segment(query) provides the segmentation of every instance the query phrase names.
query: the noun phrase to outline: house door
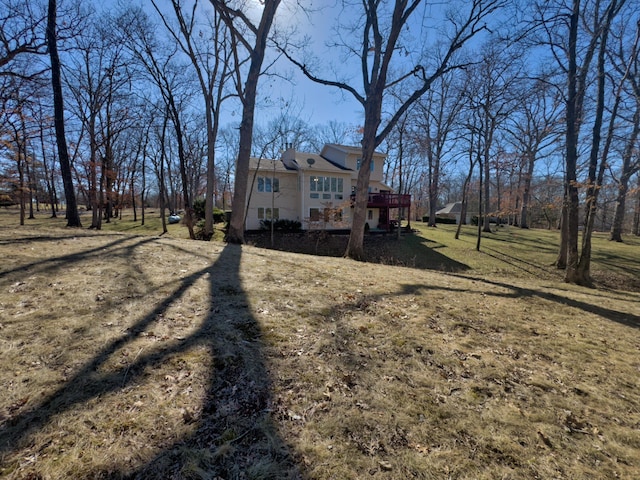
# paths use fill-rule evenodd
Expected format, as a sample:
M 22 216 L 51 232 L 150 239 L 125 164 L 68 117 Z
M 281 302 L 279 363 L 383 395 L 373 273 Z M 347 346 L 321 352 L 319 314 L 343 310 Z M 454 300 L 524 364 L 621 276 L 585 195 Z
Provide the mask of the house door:
M 378 227 L 381 228 L 386 228 L 388 227 L 389 219 L 389 213 L 388 209 L 382 207 L 379 211 L 379 223 Z

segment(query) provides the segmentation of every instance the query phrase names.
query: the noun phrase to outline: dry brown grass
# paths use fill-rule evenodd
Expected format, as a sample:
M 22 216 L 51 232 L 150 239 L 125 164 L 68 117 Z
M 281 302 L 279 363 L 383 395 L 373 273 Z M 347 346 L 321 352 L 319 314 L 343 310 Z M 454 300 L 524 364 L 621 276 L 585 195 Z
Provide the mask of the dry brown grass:
M 358 479 L 362 478 L 487 479 L 640 478 L 640 292 L 618 290 L 589 290 L 568 285 L 549 276 L 477 276 L 473 269 L 454 274 L 210 243 L 82 230 L 4 227 L 0 228 L 0 389 L 0 476 L 10 479 L 119 478 Z

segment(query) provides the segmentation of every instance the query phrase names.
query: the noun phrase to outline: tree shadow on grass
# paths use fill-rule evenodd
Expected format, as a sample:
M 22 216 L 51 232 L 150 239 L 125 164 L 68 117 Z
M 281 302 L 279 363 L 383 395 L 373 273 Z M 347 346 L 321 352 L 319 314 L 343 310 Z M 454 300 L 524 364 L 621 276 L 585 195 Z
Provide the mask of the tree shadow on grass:
M 464 272 L 471 268 L 467 265 L 457 261 L 437 251 L 445 245 L 436 243 L 414 233 L 403 234 L 399 240 L 394 232 L 383 235 L 367 235 L 364 240 L 365 262 L 447 272 Z M 269 234 L 263 233 L 255 233 L 249 237 L 250 243 L 260 248 L 273 249 L 290 252 L 322 256 L 340 257 L 344 256 L 348 241 L 348 235 L 332 234 L 326 231 L 312 231 L 296 234 L 277 234 L 272 247 Z
M 484 291 L 486 295 L 507 298 L 538 298 L 574 308 L 584 312 L 594 314 L 629 327 L 640 328 L 640 315 L 616 310 L 604 307 L 599 305 L 578 300 L 572 298 L 533 288 L 522 287 L 507 283 L 485 279 L 470 277 L 463 275 L 454 275 L 457 277 L 471 280 L 487 287 Z M 425 290 L 430 289 L 430 287 L 425 285 L 404 285 L 402 289 L 402 294 L 415 294 Z M 452 288 L 443 289 L 454 293 L 458 291 L 462 292 L 465 291 Z M 500 287 L 508 292 L 492 290 L 492 287 Z M 436 287 L 435 290 L 444 290 L 440 287 Z
M 287 444 L 278 434 L 275 422 L 271 416 L 271 382 L 262 353 L 261 328 L 248 309 L 247 299 L 239 275 L 241 247 L 229 244 L 224 249 L 214 266 L 208 269 L 212 309 L 200 329 L 182 342 L 178 349 L 185 350 L 196 344 L 204 345 L 209 350 L 213 363 L 207 395 L 194 433 L 188 438 L 181 439 L 158 455 L 148 464 L 128 476 L 136 479 L 159 478 L 184 478 L 186 469 L 199 471 L 203 478 L 250 478 L 293 479 L 300 478 L 301 473 Z
M 52 273 L 61 268 L 66 268 L 75 263 L 88 260 L 93 256 L 98 257 L 103 255 L 108 251 L 110 255 L 121 254 L 118 249 L 123 249 L 130 256 L 135 248 L 144 244 L 155 241 L 153 237 L 142 238 L 133 245 L 126 245 L 131 239 L 131 237 L 118 235 L 116 239 L 106 245 L 102 244 L 92 249 L 84 250 L 80 252 L 61 256 L 55 256 L 25 264 L 22 264 L 15 268 L 10 268 L 6 270 L 1 270 L 2 275 L 6 276 L 13 273 L 24 272 L 34 269 L 39 269 L 40 273 Z M 59 237 L 37 237 L 37 241 L 45 242 L 46 241 L 58 240 Z M 106 237 L 103 235 L 98 235 L 101 239 Z
M 207 391 L 199 418 L 184 419 L 196 423 L 195 433 L 188 438 L 181 438 L 158 454 L 152 461 L 133 472 L 114 459 L 114 467 L 89 473 L 85 478 L 189 478 L 195 470 L 203 478 L 299 478 L 300 470 L 284 440 L 279 436 L 270 412 L 271 386 L 269 375 L 263 358 L 260 327 L 250 312 L 239 274 L 241 251 L 240 246 L 226 245 L 216 262 L 180 279 L 165 299 L 121 335 L 107 344 L 59 388 L 31 407 L 12 417 L 0 427 L 0 458 L 13 453 L 28 444 L 31 436 L 54 420 L 56 416 L 86 402 L 123 390 L 141 381 L 147 368 L 161 364 L 172 356 L 196 347 L 206 348 L 210 355 L 212 367 Z M 196 282 L 203 278 L 209 281 L 210 312 L 199 327 L 186 337 L 162 343 L 161 347 L 139 356 L 130 364 L 102 373 L 103 367 L 118 351 L 144 334 L 174 303 L 179 302 Z

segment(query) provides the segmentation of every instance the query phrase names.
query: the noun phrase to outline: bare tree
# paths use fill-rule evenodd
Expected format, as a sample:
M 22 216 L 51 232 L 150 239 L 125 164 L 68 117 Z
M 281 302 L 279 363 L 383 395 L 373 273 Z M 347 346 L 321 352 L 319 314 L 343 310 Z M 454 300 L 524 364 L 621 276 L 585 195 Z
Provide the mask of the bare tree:
M 584 106 L 593 69 L 593 60 L 597 58 L 595 75 L 598 80 L 591 141 L 587 193 L 590 210 L 596 206 L 594 193 L 597 189 L 597 164 L 601 140 L 600 133 L 604 103 L 604 50 L 613 20 L 618 15 L 626 0 L 611 0 L 607 2 L 584 3 L 580 0 L 555 3 L 540 2 L 535 6 L 543 34 L 543 43 L 547 45 L 566 82 L 565 98 L 565 203 L 563 213 L 560 247 L 556 267 L 565 269 L 565 281 L 583 285 L 591 285 L 589 264 L 590 254 L 590 234 L 583 238 L 583 249 L 586 248 L 581 266 L 578 246 L 579 230 L 580 185 L 577 174 L 581 127 L 586 123 Z
M 329 143 L 338 144 L 352 144 L 357 134 L 357 128 L 342 121 L 332 120 L 325 124 L 315 126 L 315 132 L 310 140 L 310 147 L 312 151 L 319 152 L 325 144 Z
M 228 0 L 210 0 L 216 10 L 229 29 L 232 40 L 232 48 L 235 64 L 234 78 L 238 95 L 242 103 L 243 112 L 239 130 L 239 147 L 236 166 L 234 187 L 233 208 L 226 238 L 229 243 L 244 243 L 244 236 L 245 206 L 249 171 L 249 162 L 251 154 L 255 107 L 258 83 L 267 47 L 268 38 L 280 0 L 264 0 L 259 21 L 256 25 L 240 8 L 234 8 Z M 248 60 L 249 65 L 243 82 L 242 75 L 242 66 Z M 243 58 L 241 48 L 245 51 L 249 58 Z
M 602 188 L 609 150 L 614 131 L 615 113 L 611 116 L 609 132 L 602 149 L 602 132 L 605 107 L 605 89 L 607 81 L 606 68 L 606 60 L 609 35 L 614 19 L 623 7 L 625 0 L 613 0 L 603 12 L 599 30 L 596 35 L 598 39 L 596 71 L 597 78 L 596 99 L 590 150 L 586 195 L 585 216 L 580 256 L 576 268 L 568 269 L 566 279 L 574 283 L 588 286 L 592 284 L 590 269 L 592 244 L 591 240 L 594 227 L 599 195 Z
M 51 63 L 51 77 L 53 93 L 54 113 L 54 120 L 58 150 L 58 154 L 64 187 L 66 203 L 66 218 L 68 227 L 81 227 L 82 225 L 78 211 L 65 132 L 64 113 L 64 104 L 60 72 L 61 70 L 57 46 L 56 27 L 57 7 L 56 0 L 49 0 L 48 7 L 47 34 L 47 41 Z
M 508 127 L 510 141 L 518 155 L 524 162 L 524 171 L 519 186 L 522 190 L 519 214 L 519 226 L 525 229 L 530 227 L 529 217 L 532 183 L 536 161 L 557 141 L 559 133 L 558 128 L 560 117 L 559 99 L 552 85 L 545 81 L 539 79 L 527 80 L 520 83 L 517 99 L 517 105 Z
M 494 42 L 484 45 L 481 62 L 467 71 L 471 77 L 467 83 L 467 98 L 468 108 L 475 109 L 477 122 L 473 124 L 478 128 L 478 141 L 476 146 L 480 149 L 481 154 L 478 158 L 482 170 L 483 206 L 484 215 L 478 217 L 484 232 L 491 232 L 490 221 L 490 216 L 492 212 L 491 179 L 491 167 L 499 156 L 498 138 L 506 120 L 515 108 L 513 85 L 518 75 L 519 66 L 516 62 L 513 53 L 505 49 L 505 46 Z
M 0 0 L 0 76 L 10 76 L 25 79 L 35 79 L 49 68 L 43 64 L 34 69 L 24 69 L 17 65 L 26 56 L 38 56 L 46 53 L 47 39 L 46 40 L 47 12 L 46 4 L 41 1 Z
M 177 28 L 172 27 L 157 5 L 156 1 L 152 0 L 152 4 L 161 16 L 166 27 L 183 52 L 187 55 L 196 73 L 205 103 L 205 113 L 207 133 L 207 157 L 204 238 L 209 239 L 213 234 L 213 211 L 216 193 L 215 154 L 215 147 L 220 121 L 220 113 L 223 102 L 229 98 L 226 86 L 232 72 L 233 62 L 231 44 L 222 18 L 214 8 L 213 18 L 207 15 L 208 25 L 196 23 L 197 13 L 199 9 L 198 0 L 193 1 L 190 13 L 184 13 L 184 6 L 180 0 L 170 0 L 178 24 Z M 204 37 L 204 41 L 197 40 Z
M 636 24 L 635 38 L 632 42 L 628 42 L 623 28 L 612 56 L 615 70 L 622 74 L 623 84 L 620 85 L 616 99 L 616 105 L 618 105 L 622 87 L 624 83 L 628 83 L 631 88 L 629 96 L 632 111 L 630 125 L 631 129 L 626 138 L 624 149 L 622 155 L 622 163 L 617 181 L 618 187 L 615 214 L 611 229 L 610 240 L 622 243 L 622 235 L 623 225 L 626 208 L 626 201 L 629 190 L 629 183 L 634 174 L 640 171 L 640 157 L 637 152 L 637 143 L 640 132 L 640 51 L 639 45 L 640 41 L 640 24 Z M 630 52 L 626 48 L 628 43 L 631 45 Z
M 359 62 L 362 87 L 358 88 L 348 81 L 324 78 L 315 73 L 308 64 L 293 57 L 283 44 L 281 50 L 309 79 L 320 84 L 337 88 L 352 96 L 362 105 L 364 112 L 364 122 L 362 138 L 362 159 L 357 181 L 355 203 L 351 233 L 345 255 L 359 260 L 364 257 L 363 245 L 371 161 L 375 150 L 383 141 L 409 107 L 431 88 L 433 82 L 447 72 L 460 67 L 453 61 L 454 55 L 467 41 L 486 28 L 486 17 L 497 10 L 503 3 L 499 0 L 473 0 L 446 19 L 452 28 L 451 37 L 446 41 L 441 54 L 430 69 L 417 62 L 406 62 L 397 52 L 405 52 L 407 58 L 412 58 L 411 46 L 402 35 L 411 19 L 420 15 L 419 7 L 428 8 L 429 4 L 420 0 L 397 0 L 390 5 L 376 0 L 365 0 L 359 5 L 362 9 L 358 23 L 347 29 L 354 34 L 351 45 L 347 40 L 337 46 L 349 57 L 354 57 Z M 390 89 L 406 92 L 398 106 L 383 124 L 382 113 L 385 95 Z M 345 7 L 353 6 L 345 2 Z
M 638 174 L 636 180 L 637 178 L 637 183 L 635 189 L 635 196 L 636 196 L 634 212 L 632 226 L 632 233 L 636 236 L 640 236 L 640 174 Z
M 101 229 L 103 216 L 109 221 L 111 215 L 113 180 L 113 145 L 117 134 L 127 125 L 126 118 L 116 118 L 117 102 L 122 90 L 131 81 L 126 69 L 128 59 L 124 57 L 123 46 L 116 41 L 108 28 L 101 24 L 89 23 L 81 36 L 76 37 L 76 53 L 70 59 L 66 75 L 68 87 L 75 101 L 72 110 L 82 123 L 88 137 L 89 146 L 88 173 L 87 177 L 92 217 L 90 228 Z M 105 216 L 102 212 L 106 208 Z
M 191 91 L 186 87 L 182 67 L 175 62 L 175 50 L 166 45 L 162 47 L 158 45 L 148 18 L 141 9 L 131 9 L 127 11 L 119 18 L 118 22 L 128 46 L 135 57 L 145 69 L 149 79 L 156 88 L 166 106 L 169 117 L 173 127 L 177 149 L 182 194 L 185 210 L 185 223 L 189 231 L 190 238 L 195 239 L 192 199 L 189 180 L 187 151 L 185 143 L 184 115 L 185 106 Z
M 444 162 L 447 151 L 450 147 L 449 143 L 454 132 L 454 128 L 459 120 L 459 116 L 464 103 L 464 88 L 455 84 L 455 78 L 452 71 L 438 79 L 435 85 L 417 104 L 416 112 L 419 112 L 420 119 L 416 119 L 416 141 L 421 147 L 427 160 L 427 171 L 429 206 L 429 219 L 428 226 L 436 227 L 436 214 L 438 203 L 442 163 Z

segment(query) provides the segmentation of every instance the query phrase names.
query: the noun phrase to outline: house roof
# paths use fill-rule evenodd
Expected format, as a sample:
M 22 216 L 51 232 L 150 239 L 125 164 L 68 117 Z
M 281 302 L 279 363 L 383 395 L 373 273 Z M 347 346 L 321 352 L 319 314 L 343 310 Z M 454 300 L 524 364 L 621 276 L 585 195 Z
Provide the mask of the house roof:
M 361 147 L 350 146 L 332 143 L 328 143 L 330 144 L 325 144 L 323 148 L 321 153 L 323 153 L 325 149 L 330 147 L 345 153 L 350 154 L 360 154 L 363 152 Z M 375 151 L 374 155 L 387 157 L 387 155 L 381 152 Z
M 287 168 L 280 159 L 272 160 L 274 159 L 267 159 L 254 157 L 250 157 L 249 168 L 251 170 L 273 171 L 275 166 L 275 172 L 279 172 L 296 171 L 293 169 Z
M 445 207 L 437 211 L 436 210 L 436 215 L 440 215 L 453 214 L 461 213 L 462 203 L 463 202 L 452 202 L 454 203 L 449 203 L 445 205 Z
M 253 157 L 250 160 L 249 170 L 253 170 L 270 171 L 274 169 L 274 161 L 275 163 L 275 171 L 279 172 L 306 171 L 331 172 L 351 172 L 352 170 L 327 159 L 318 154 L 303 152 L 295 152 L 295 157 L 291 160 L 284 162 L 282 160 L 260 159 Z
M 307 171 L 310 170 L 327 171 L 344 170 L 344 169 L 329 161 L 321 155 L 304 152 L 295 152 L 295 160 L 299 167 L 299 170 L 303 170 Z

